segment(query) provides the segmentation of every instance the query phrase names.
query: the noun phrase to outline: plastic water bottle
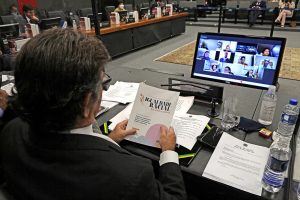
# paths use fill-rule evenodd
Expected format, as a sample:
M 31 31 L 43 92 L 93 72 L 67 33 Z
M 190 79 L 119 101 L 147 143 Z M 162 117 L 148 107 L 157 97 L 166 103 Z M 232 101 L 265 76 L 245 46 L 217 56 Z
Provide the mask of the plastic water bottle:
M 261 106 L 261 108 L 258 121 L 262 124 L 264 125 L 268 125 L 272 124 L 273 119 L 276 107 L 277 99 L 276 91 L 276 87 L 274 86 L 270 86 L 267 92 L 264 94 Z
M 289 161 L 291 156 L 291 151 L 289 147 L 289 142 L 286 142 L 288 141 L 284 139 L 280 139 L 278 140 L 273 142 L 273 143 L 270 148 L 270 152 L 268 161 L 266 166 L 265 169 L 262 180 L 262 185 L 264 189 L 272 193 L 278 192 L 282 187 L 284 182 L 284 176 L 286 169 L 287 171 Z
M 280 137 L 283 137 L 289 140 L 291 140 L 291 136 L 292 137 L 299 113 L 299 107 L 297 107 L 297 103 L 298 103 L 297 99 L 290 99 L 290 103 L 285 106 L 284 105 L 284 109 L 281 115 L 281 119 L 278 125 L 278 129 L 277 129 L 275 138 L 272 138 L 276 140 Z

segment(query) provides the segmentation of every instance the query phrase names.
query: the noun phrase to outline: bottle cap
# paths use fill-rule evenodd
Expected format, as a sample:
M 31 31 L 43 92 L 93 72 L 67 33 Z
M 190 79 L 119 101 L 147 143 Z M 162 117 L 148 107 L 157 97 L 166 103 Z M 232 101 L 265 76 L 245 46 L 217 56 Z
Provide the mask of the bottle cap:
M 298 100 L 296 99 L 290 99 L 290 102 L 288 102 L 292 105 L 297 105 L 298 104 Z

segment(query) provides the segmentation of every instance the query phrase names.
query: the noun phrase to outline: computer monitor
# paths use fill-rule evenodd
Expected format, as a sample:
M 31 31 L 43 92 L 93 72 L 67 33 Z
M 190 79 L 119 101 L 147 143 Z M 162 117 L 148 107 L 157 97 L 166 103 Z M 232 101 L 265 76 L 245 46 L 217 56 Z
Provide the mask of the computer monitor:
M 279 73 L 285 46 L 286 40 L 285 38 L 276 38 L 248 36 L 231 34 L 209 33 L 198 33 L 193 65 L 191 77 L 194 78 L 203 79 L 222 82 L 261 89 L 266 89 L 271 85 L 276 85 Z
M 94 23 L 94 15 L 92 14 L 88 14 L 87 17 L 90 18 L 91 26 L 94 27 L 95 26 Z M 102 13 L 98 13 L 98 17 L 99 23 L 100 24 L 102 20 Z
M 142 19 L 146 19 L 148 14 L 149 8 L 150 7 L 143 7 L 141 8 L 140 9 L 139 14 L 139 18 Z
M 41 19 L 40 28 L 41 30 L 45 30 L 50 29 L 54 27 L 60 27 L 61 19 L 62 21 L 61 17 L 53 17 L 55 18 L 51 18 Z
M 13 23 L 15 24 L 10 24 L 0 25 L 0 37 L 3 38 L 8 39 L 12 38 L 16 38 L 19 37 L 19 24 L 17 23 Z
M 128 11 L 118 11 L 118 13 L 120 17 L 120 22 L 126 22 L 127 17 L 128 13 Z

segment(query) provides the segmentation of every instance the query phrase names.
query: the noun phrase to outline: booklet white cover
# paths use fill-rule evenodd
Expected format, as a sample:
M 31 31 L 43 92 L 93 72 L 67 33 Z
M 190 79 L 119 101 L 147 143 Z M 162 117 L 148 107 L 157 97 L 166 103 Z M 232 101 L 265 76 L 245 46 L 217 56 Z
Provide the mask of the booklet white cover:
M 261 182 L 264 171 L 265 166 L 267 162 L 269 154 L 269 148 L 264 147 L 248 143 L 238 139 L 224 132 L 207 165 L 204 171 L 203 176 L 208 178 L 225 184 L 250 193 L 261 196 L 262 190 L 262 186 Z
M 163 125 L 167 127 L 170 127 L 179 97 L 179 92 L 170 91 L 149 86 L 143 83 L 141 83 L 138 90 L 128 122 L 127 129 L 133 128 L 137 128 L 137 134 L 126 139 L 139 143 L 150 146 L 160 148 L 159 140 L 160 138 L 160 127 Z

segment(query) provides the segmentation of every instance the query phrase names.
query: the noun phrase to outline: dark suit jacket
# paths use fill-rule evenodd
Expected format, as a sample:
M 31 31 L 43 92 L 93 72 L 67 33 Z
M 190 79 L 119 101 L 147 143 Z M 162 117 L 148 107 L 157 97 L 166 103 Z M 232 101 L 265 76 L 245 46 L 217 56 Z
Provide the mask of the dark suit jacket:
M 145 200 L 166 199 L 186 199 L 186 194 L 180 168 L 176 163 L 168 163 L 161 166 L 159 172 L 159 180 L 155 179 L 153 168 L 150 160 L 140 157 L 131 154 L 125 150 L 110 142 L 100 138 L 86 135 L 72 134 L 48 133 L 34 133 L 27 123 L 18 118 L 13 120 L 3 129 L 0 141 L 4 172 L 6 177 L 9 190 L 16 199 L 45 200 L 74 200 L 81 199 L 90 200 L 99 199 L 108 200 L 112 199 L 119 200 L 136 200 L 141 199 Z

